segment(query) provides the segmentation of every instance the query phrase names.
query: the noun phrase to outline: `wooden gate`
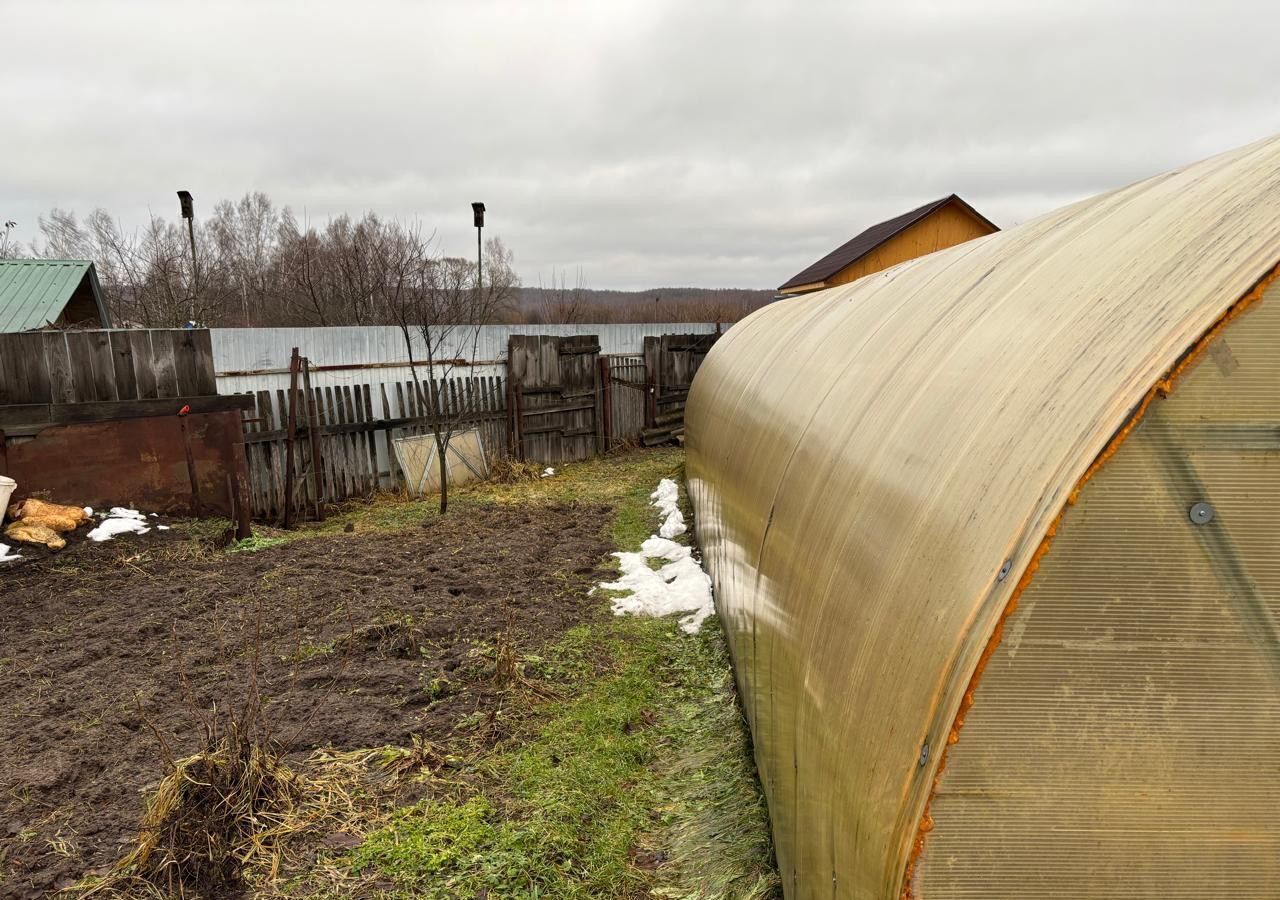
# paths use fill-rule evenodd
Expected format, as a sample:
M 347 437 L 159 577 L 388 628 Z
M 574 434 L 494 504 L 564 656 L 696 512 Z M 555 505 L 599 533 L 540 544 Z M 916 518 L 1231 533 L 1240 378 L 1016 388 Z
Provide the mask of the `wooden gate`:
M 603 452 L 605 439 L 598 363 L 600 345 L 597 335 L 579 335 L 570 337 L 513 335 L 508 340 L 508 372 L 511 443 L 519 459 L 540 463 L 555 464 L 586 459 Z
M 685 403 L 695 374 L 711 347 L 721 337 L 719 333 L 705 334 L 672 334 L 644 338 L 644 357 L 647 379 L 650 387 L 645 429 L 642 433 L 642 442 L 646 445 L 659 444 L 683 434 Z

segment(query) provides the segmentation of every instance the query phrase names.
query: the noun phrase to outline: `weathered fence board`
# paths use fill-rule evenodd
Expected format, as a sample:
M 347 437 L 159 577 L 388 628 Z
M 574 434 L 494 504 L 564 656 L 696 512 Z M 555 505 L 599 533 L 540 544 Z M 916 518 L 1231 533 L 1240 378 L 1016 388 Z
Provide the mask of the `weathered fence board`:
M 249 463 L 251 495 L 255 515 L 261 518 L 282 518 L 286 505 L 286 473 L 290 451 L 296 467 L 292 503 L 296 513 L 321 512 L 325 505 L 394 488 L 402 482 L 391 441 L 400 436 L 431 434 L 434 421 L 461 430 L 478 429 L 489 459 L 507 454 L 506 408 L 503 402 L 505 383 L 500 377 L 471 377 L 378 385 L 378 404 L 370 384 L 345 384 L 306 388 L 306 376 L 293 398 L 296 408 L 295 436 L 290 450 L 288 435 L 289 390 L 258 391 L 251 395 L 254 410 L 246 414 L 244 439 Z M 439 398 L 441 416 L 430 416 L 427 392 Z
M 621 444 L 638 444 L 641 439 L 641 432 L 646 426 L 647 399 L 649 387 L 643 356 L 616 356 L 602 359 L 606 362 L 609 377 L 607 387 L 609 448 Z
M 141 330 L 41 331 L 0 335 L 0 404 L 61 404 L 158 399 L 217 395 L 211 339 L 207 329 L 157 329 Z
M 508 368 L 514 403 L 513 427 L 517 440 L 517 455 L 522 459 L 553 464 L 585 459 L 604 451 L 603 417 L 600 408 L 601 387 L 598 360 L 600 346 L 595 334 L 560 337 L 545 335 L 511 335 L 508 347 Z
M 684 423 L 683 412 L 693 378 L 709 350 L 721 335 L 713 334 L 665 334 L 658 337 L 646 337 L 644 341 L 644 358 L 649 388 L 646 426 L 641 436 L 641 442 L 649 446 L 661 443 L 683 434 Z

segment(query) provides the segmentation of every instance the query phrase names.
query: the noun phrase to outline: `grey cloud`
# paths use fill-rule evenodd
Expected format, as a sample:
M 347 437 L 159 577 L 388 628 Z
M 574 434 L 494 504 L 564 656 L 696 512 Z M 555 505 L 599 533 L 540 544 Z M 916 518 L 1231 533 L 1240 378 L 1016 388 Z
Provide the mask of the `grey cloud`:
M 19 220 L 27 238 L 49 207 L 106 208 L 139 225 L 150 210 L 171 218 L 178 186 L 191 189 L 205 212 L 219 199 L 261 189 L 317 223 L 344 211 L 419 219 L 448 252 L 470 252 L 469 201 L 483 198 L 527 283 L 558 269 L 581 270 L 590 287 L 773 286 L 869 223 L 954 190 L 1002 225 L 1028 219 L 1056 206 L 1266 135 L 1278 128 L 1280 60 L 1260 49 L 1280 31 L 1280 12 L 1270 3 L 1229 0 L 1209 5 L 1149 0 L 1062 3 L 983 0 L 968 2 L 471 2 L 83 3 L 0 0 L 0 29 L 21 39 L 5 41 L 4 87 L 11 104 L 0 129 L 0 215 Z

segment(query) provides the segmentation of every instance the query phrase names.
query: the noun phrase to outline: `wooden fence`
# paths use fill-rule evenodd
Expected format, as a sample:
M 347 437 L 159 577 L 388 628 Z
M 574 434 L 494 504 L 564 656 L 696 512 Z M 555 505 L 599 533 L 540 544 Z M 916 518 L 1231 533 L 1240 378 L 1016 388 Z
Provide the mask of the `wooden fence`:
M 253 509 L 258 517 L 277 519 L 324 515 L 324 505 L 372 494 L 404 484 L 391 441 L 402 436 L 431 434 L 434 422 L 458 423 L 454 431 L 478 429 L 486 453 L 491 459 L 508 453 L 508 429 L 504 379 L 492 376 L 386 383 L 312 387 L 305 359 L 300 361 L 297 389 L 254 392 L 254 410 L 246 415 L 245 434 Z M 427 397 L 428 390 L 435 390 L 442 415 L 433 419 Z M 292 507 L 286 505 L 285 497 L 292 494 Z
M 515 453 L 520 459 L 550 464 L 582 460 L 604 452 L 605 433 L 598 359 L 600 346 L 595 334 L 560 337 L 548 335 L 514 335 L 509 338 L 508 357 L 508 378 Z
M 96 506 L 135 504 L 154 511 L 234 514 L 245 513 L 241 529 L 247 531 L 247 503 L 240 503 L 246 480 L 238 423 L 247 399 L 217 395 L 209 331 L 200 329 L 105 330 L 0 333 L 0 472 L 19 481 L 18 497 L 38 492 L 63 501 Z
M 455 431 L 477 429 L 489 460 L 508 455 L 538 463 L 555 465 L 604 453 L 621 444 L 656 444 L 681 434 L 683 402 L 693 375 L 715 335 L 675 335 L 653 340 L 646 355 L 602 356 L 595 335 L 512 335 L 508 344 L 507 377 L 472 375 L 447 379 L 312 385 L 310 362 L 296 353 L 290 367 L 290 387 L 252 392 L 253 408 L 244 421 L 252 508 L 258 517 L 284 520 L 324 514 L 324 506 L 404 484 L 392 443 L 398 437 L 430 434 L 436 421 L 451 424 Z M 435 391 L 441 415 L 433 420 L 427 391 Z
M 721 335 L 715 334 L 669 334 L 644 338 L 644 359 L 649 390 L 646 427 L 642 433 L 642 444 L 655 445 L 683 435 L 685 405 L 695 374 L 711 348 Z
M 201 329 L 150 330 L 46 331 L 0 334 L 0 405 L 112 402 L 217 395 L 209 331 Z
M 643 357 L 636 355 L 604 356 L 600 357 L 601 383 L 604 394 L 603 402 L 606 421 L 606 432 L 609 438 L 607 450 L 622 444 L 636 444 L 640 443 L 647 419 L 649 385 Z

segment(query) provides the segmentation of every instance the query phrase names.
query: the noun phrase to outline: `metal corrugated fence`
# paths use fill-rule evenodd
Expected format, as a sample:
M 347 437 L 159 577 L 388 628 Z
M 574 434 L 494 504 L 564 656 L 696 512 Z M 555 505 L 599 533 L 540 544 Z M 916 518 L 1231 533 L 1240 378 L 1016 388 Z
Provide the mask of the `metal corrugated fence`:
M 311 361 L 313 385 L 322 386 L 411 381 L 409 366 L 393 366 L 408 359 L 402 331 L 396 326 L 285 328 L 211 328 L 214 358 L 220 393 L 287 389 L 289 359 L 293 346 Z M 623 324 L 534 325 L 482 325 L 474 356 L 478 364 L 466 373 L 481 376 L 505 374 L 495 363 L 506 358 L 508 338 L 513 334 L 570 336 L 589 334 L 598 336 L 602 354 L 641 354 L 645 337 L 676 333 L 711 333 L 729 326 L 712 323 L 631 323 Z M 472 359 L 473 328 L 458 328 L 458 344 L 444 355 Z M 414 333 L 414 359 L 419 361 L 426 357 L 420 336 Z M 353 367 L 334 370 L 332 366 Z M 465 374 L 457 368 L 454 375 Z

